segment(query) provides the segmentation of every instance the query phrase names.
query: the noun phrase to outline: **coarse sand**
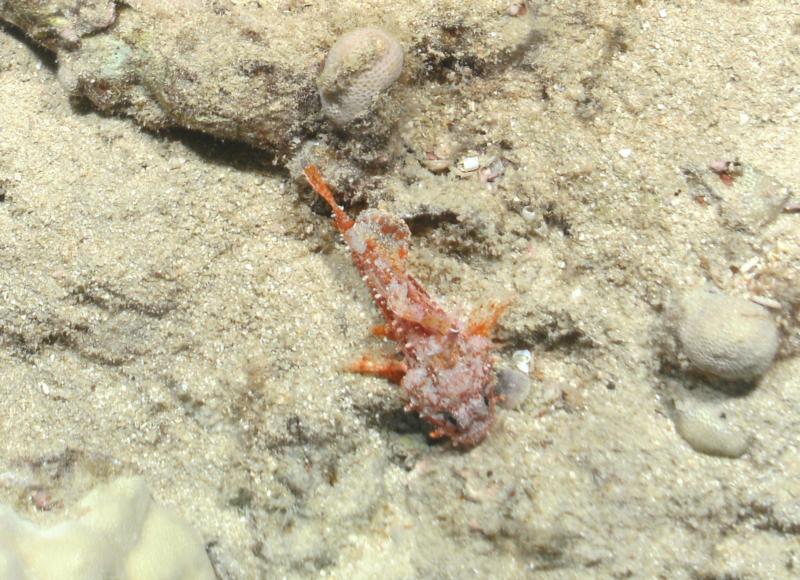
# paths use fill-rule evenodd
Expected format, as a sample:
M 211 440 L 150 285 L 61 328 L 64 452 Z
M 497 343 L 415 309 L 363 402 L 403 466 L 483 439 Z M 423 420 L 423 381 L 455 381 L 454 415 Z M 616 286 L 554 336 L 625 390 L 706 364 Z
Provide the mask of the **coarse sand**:
M 495 69 L 459 62 L 448 77 L 398 81 L 397 98 L 408 104 L 393 131 L 403 137 L 390 175 L 353 182 L 354 210 L 371 203 L 408 218 L 414 234 L 409 268 L 448 307 L 464 313 L 493 298 L 515 297 L 497 332 L 499 365 L 511 365 L 513 351 L 530 350 L 530 396 L 514 409 L 502 409 L 488 440 L 466 452 L 426 439 L 424 424 L 403 412 L 401 394 L 387 381 L 342 372 L 359 355 L 391 348 L 368 333 L 379 317 L 331 223 L 280 155 L 189 130 L 144 131 L 131 119 L 68 96 L 53 56 L 12 26 L 0 29 L 0 501 L 41 525 L 55 524 L 91 488 L 120 476 L 141 475 L 158 503 L 180 513 L 202 539 L 219 579 L 282 578 L 793 578 L 800 570 L 800 216 L 784 210 L 757 223 L 725 213 L 725 182 L 707 166 L 717 160 L 736 160 L 789 189 L 800 190 L 800 5 L 770 0 L 634 1 L 557 0 L 529 3 L 535 31 L 523 54 Z M 781 331 L 777 360 L 757 384 L 729 391 L 686 369 L 666 319 L 678 293 L 708 285 L 767 304 Z M 676 409 L 719 404 L 720 435 L 747 442 L 747 450 L 736 459 L 697 452 L 675 429 Z M 453 152 L 450 167 L 428 165 L 436 148 Z M 464 172 L 464 159 L 474 157 L 489 171 Z M 309 56 L 321 64 L 325 51 L 316 43 Z

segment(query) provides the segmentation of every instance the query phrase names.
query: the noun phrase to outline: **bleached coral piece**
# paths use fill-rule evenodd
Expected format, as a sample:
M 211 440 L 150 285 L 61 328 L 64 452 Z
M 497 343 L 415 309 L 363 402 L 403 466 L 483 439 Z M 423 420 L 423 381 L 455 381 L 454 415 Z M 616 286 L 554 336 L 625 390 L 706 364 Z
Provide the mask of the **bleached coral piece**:
M 153 502 L 143 478 L 119 478 L 108 484 L 96 487 L 71 509 L 74 518 L 51 527 L 41 527 L 17 515 L 9 506 L 0 505 L 0 580 L 30 580 L 42 578 L 65 580 L 100 580 L 111 578 L 126 580 L 214 580 L 214 574 L 200 538 L 190 527 L 167 510 Z

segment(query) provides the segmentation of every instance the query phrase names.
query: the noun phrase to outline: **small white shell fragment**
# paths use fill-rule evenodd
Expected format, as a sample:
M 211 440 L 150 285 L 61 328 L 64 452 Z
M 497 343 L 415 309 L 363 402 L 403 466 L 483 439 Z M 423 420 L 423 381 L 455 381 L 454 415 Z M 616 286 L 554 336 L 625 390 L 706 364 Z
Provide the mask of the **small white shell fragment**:
M 782 304 L 778 301 L 772 298 L 764 296 L 756 295 L 750 298 L 752 302 L 773 310 L 782 310 Z
M 521 209 L 521 217 L 526 221 L 530 222 L 535 220 L 538 216 L 537 212 L 531 209 L 530 206 L 526 206 Z
M 724 160 L 720 159 L 716 159 L 711 162 L 708 166 L 709 169 L 715 173 L 720 174 L 727 173 L 732 164 L 731 162 Z
M 480 166 L 480 162 L 478 157 L 467 157 L 462 160 L 462 167 L 463 171 L 468 172 L 476 171 Z
M 742 264 L 739 269 L 742 273 L 746 273 L 756 267 L 759 263 L 759 259 L 756 255 Z
M 530 363 L 532 360 L 532 353 L 528 350 L 518 350 L 513 353 L 511 357 L 515 367 L 522 372 L 527 374 L 530 369 Z
M 618 153 L 621 157 L 625 159 L 629 158 L 632 154 L 633 153 L 632 149 L 628 148 L 621 148 Z
M 684 401 L 676 405 L 674 420 L 677 432 L 694 450 L 707 455 L 730 458 L 737 458 L 744 454 L 750 446 L 752 439 L 750 435 L 738 427 L 720 404 L 711 402 L 691 401 Z

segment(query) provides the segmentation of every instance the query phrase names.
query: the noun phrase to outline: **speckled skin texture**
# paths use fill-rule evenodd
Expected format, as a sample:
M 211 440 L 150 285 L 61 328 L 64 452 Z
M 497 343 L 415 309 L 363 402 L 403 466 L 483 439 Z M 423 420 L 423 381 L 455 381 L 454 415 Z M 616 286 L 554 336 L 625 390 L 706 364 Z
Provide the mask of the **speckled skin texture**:
M 398 325 L 403 331 L 398 333 L 399 344 L 408 369 L 400 384 L 409 399 L 406 410 L 418 412 L 421 417 L 436 427 L 436 432 L 449 437 L 456 445 L 468 447 L 481 442 L 487 435 L 495 417 L 495 379 L 492 367 L 491 353 L 492 345 L 486 337 L 471 334 L 463 329 L 456 329 L 444 335 L 427 333 L 406 322 Z
M 392 214 L 372 209 L 362 212 L 355 221 L 351 220 L 336 203 L 316 168 L 312 166 L 306 169 L 306 176 L 313 187 L 331 206 L 334 212 L 334 222 L 350 248 L 353 260 L 369 289 L 387 324 L 385 334 L 400 345 L 402 360 L 375 364 L 367 360 L 354 367 L 354 371 L 389 376 L 399 381 L 407 399 L 406 410 L 415 412 L 434 427 L 433 438 L 448 437 L 456 446 L 471 447 L 484 440 L 494 420 L 496 399 L 491 342 L 487 336 L 492 324 L 481 321 L 468 325 L 445 311 L 407 270 L 406 259 L 410 232 L 406 223 Z

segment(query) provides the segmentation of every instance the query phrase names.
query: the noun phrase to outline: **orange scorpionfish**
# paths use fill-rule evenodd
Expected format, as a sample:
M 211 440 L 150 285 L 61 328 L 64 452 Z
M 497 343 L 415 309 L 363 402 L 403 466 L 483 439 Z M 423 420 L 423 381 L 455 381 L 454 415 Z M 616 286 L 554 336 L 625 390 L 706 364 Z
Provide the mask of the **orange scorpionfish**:
M 476 318 L 467 323 L 446 312 L 405 268 L 411 232 L 403 220 L 389 213 L 374 209 L 365 210 L 353 221 L 336 202 L 330 189 L 315 166 L 309 165 L 304 171 L 308 183 L 332 207 L 334 223 L 343 236 L 351 252 L 353 261 L 370 290 L 386 322 L 372 331 L 398 342 L 402 358 L 377 360 L 365 357 L 350 366 L 350 371 L 384 377 L 400 385 L 406 396 L 405 412 L 414 412 L 434 427 L 432 438 L 448 437 L 455 446 L 470 447 L 483 441 L 494 421 L 497 398 L 490 334 L 507 304 L 494 305 L 484 318 Z

